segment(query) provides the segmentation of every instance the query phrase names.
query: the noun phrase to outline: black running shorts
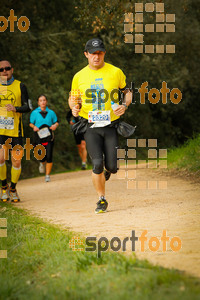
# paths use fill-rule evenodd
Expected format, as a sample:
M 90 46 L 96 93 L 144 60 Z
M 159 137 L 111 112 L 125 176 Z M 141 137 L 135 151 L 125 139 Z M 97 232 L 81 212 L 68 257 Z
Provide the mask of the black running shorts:
M 74 136 L 76 144 L 76 145 L 80 145 L 82 140 L 86 140 L 84 139 L 84 135 L 82 134 L 75 134 L 74 132 Z
M 10 138 L 11 140 L 10 144 L 12 147 L 12 148 L 17 145 L 21 145 L 23 148 L 23 138 L 21 137 L 13 137 L 2 135 L 0 135 L 0 150 L 2 147 L 2 145 L 4 145 L 7 139 Z
M 95 174 L 99 174 L 103 172 L 104 167 L 104 165 L 106 169 L 112 173 L 116 173 L 117 171 L 117 155 L 118 141 L 118 137 L 116 128 L 107 126 L 106 127 L 96 128 L 92 128 L 88 127 L 84 135 L 86 143 L 87 150 L 89 154 L 93 164 L 93 171 Z
M 41 160 L 41 162 L 45 162 L 46 161 L 48 163 L 52 163 L 53 159 L 53 153 L 54 141 L 49 141 L 51 142 L 47 142 L 47 146 L 45 142 L 43 145 L 43 143 L 41 144 L 45 147 L 46 153 L 45 157 Z

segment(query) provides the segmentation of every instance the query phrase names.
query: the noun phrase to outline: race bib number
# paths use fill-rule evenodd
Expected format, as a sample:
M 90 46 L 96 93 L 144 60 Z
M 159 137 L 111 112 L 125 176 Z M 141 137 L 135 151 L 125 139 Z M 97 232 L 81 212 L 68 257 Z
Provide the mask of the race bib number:
M 109 125 L 111 122 L 110 115 L 110 111 L 90 111 L 88 115 L 88 121 L 89 123 L 93 123 L 95 124 L 91 127 L 103 127 Z
M 14 118 L 12 117 L 6 117 L 0 116 L 0 129 L 6 129 L 10 130 L 14 129 Z
M 41 129 L 37 132 L 39 137 L 42 139 L 43 138 L 45 138 L 51 135 L 50 131 L 49 131 L 48 127 L 45 127 Z

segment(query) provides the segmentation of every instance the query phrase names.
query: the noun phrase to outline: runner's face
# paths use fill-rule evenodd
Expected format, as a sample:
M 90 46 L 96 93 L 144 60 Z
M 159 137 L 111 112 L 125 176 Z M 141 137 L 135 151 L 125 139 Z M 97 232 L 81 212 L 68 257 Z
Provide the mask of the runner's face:
M 7 71 L 6 72 L 5 67 L 11 67 L 10 63 L 7 61 L 1 61 L 0 64 L 0 69 L 3 68 L 4 68 L 3 72 L 0 72 L 0 76 L 4 76 L 8 78 L 6 79 L 9 80 L 12 78 L 13 71 L 13 68 L 10 69 L 12 70 Z
M 47 103 L 47 99 L 43 96 L 41 96 L 38 100 L 38 106 L 40 106 L 40 108 L 44 110 L 45 108 L 46 110 Z
M 97 51 L 93 53 L 92 54 L 88 52 L 84 52 L 86 57 L 87 57 L 89 65 L 90 68 L 94 70 L 97 70 L 103 67 L 104 65 L 104 57 L 106 52 L 101 51 Z

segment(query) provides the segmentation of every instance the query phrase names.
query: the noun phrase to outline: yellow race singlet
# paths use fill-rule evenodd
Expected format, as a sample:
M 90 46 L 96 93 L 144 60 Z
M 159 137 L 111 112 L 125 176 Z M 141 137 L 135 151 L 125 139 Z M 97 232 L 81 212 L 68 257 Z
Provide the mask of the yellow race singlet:
M 110 96 L 113 91 L 114 93 L 114 99 L 118 98 L 117 91 L 118 89 L 122 89 L 126 87 L 126 77 L 122 71 L 122 70 L 110 64 L 106 63 L 103 67 L 97 70 L 91 70 L 88 65 L 77 73 L 75 75 L 72 82 L 72 92 L 77 91 L 80 95 L 82 102 L 82 107 L 79 115 L 84 118 L 88 120 L 88 112 L 98 110 L 104 111 L 109 109 L 112 122 L 120 117 L 114 114 L 111 105 L 111 100 Z M 98 96 L 101 99 L 98 102 Z
M 18 137 L 19 135 L 19 126 L 21 126 L 21 131 L 23 137 L 22 114 L 20 113 L 11 111 L 7 111 L 5 106 L 8 104 L 11 104 L 16 107 L 20 107 L 21 105 L 21 92 L 20 85 L 21 81 L 15 80 L 14 81 L 11 85 L 5 86 L 7 89 L 6 93 L 0 94 L 0 135 L 4 135 L 12 137 Z M 2 86 L 1 83 L 0 86 Z

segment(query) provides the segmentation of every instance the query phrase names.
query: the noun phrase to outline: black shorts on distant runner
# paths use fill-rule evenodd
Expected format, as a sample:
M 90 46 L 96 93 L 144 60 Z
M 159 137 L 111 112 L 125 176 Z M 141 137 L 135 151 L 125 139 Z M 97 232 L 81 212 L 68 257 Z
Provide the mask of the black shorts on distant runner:
M 49 141 L 51 142 L 41 143 L 45 148 L 46 152 L 46 153 L 45 157 L 41 160 L 41 162 L 45 162 L 46 161 L 48 163 L 52 163 L 53 155 L 53 153 L 54 141 Z
M 82 140 L 86 140 L 84 138 L 84 134 L 75 134 L 74 132 L 74 136 L 76 144 L 76 145 L 80 145 Z

